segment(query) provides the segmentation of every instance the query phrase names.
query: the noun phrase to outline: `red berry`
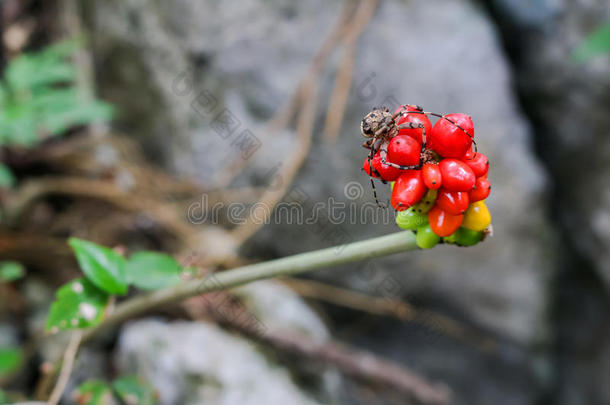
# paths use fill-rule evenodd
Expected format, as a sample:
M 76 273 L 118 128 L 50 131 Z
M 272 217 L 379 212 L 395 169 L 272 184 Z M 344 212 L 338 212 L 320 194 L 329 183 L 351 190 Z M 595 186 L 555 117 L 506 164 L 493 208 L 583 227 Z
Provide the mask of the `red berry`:
M 468 148 L 468 149 L 462 158 L 462 160 L 467 160 L 472 159 L 475 155 L 475 153 L 473 149 L 472 148 Z
M 439 191 L 436 202 L 436 205 L 441 209 L 449 214 L 454 215 L 464 214 L 468 208 L 469 202 L 469 194 L 465 192 L 450 191 L 443 189 Z
M 393 181 L 397 179 L 403 171 L 400 169 L 382 163 L 380 154 L 379 150 L 374 157 L 372 163 L 373 163 L 373 167 L 379 174 L 381 179 L 387 181 Z
M 451 235 L 459 228 L 462 223 L 464 216 L 463 214 L 457 215 L 451 215 L 435 205 L 428 213 L 429 225 L 435 234 L 441 237 L 446 237 Z
M 469 159 L 462 159 L 472 170 L 476 177 L 480 177 L 485 175 L 489 168 L 489 160 L 485 155 L 481 153 L 477 153 L 473 158 Z
M 431 133 L 432 127 L 431 123 L 428 117 L 424 114 L 420 112 L 413 112 L 409 113 L 408 111 L 420 111 L 412 107 L 406 107 L 407 113 L 405 113 L 399 117 L 396 123 L 397 126 L 406 123 L 410 123 L 410 122 L 418 124 L 420 123 L 424 125 L 425 133 L 427 137 Z M 402 128 L 404 129 L 399 129 L 398 134 L 401 135 L 406 135 L 412 138 L 420 144 L 423 142 L 423 130 L 420 128 Z
M 442 184 L 444 188 L 450 191 L 470 191 L 475 184 L 476 178 L 471 168 L 465 162 L 455 159 L 444 159 L 439 164 L 442 177 Z
M 391 197 L 391 203 L 395 210 L 402 211 L 407 209 L 419 201 L 426 194 L 426 188 L 421 175 L 421 170 L 406 170 L 400 175 L 394 184 L 394 185 Z
M 489 179 L 482 177 L 480 177 L 476 180 L 474 188 L 469 193 L 469 198 L 471 203 L 479 201 L 484 200 L 489 196 L 491 189 L 491 185 Z
M 435 151 L 444 157 L 451 158 L 462 158 L 471 146 L 474 134 L 474 128 L 472 120 L 468 115 L 459 113 L 457 114 L 449 114 L 438 120 L 432 129 L 428 138 L 427 143 L 429 148 Z M 463 131 L 468 131 L 468 134 Z
M 404 166 L 411 166 L 419 164 L 421 148 L 422 145 L 409 136 L 405 135 L 397 135 L 390 140 L 388 147 L 387 161 Z
M 377 178 L 378 176 L 374 173 L 376 172 L 372 171 L 369 163 L 369 157 L 367 156 L 368 157 L 364 160 L 362 169 L 364 170 L 367 175 Z
M 373 169 L 372 174 L 369 166 L 368 157 L 365 160 L 363 166 L 363 170 L 372 177 L 379 178 L 386 181 L 393 181 L 397 179 L 403 171 L 400 169 L 382 163 L 381 161 L 380 150 L 375 155 L 372 160 L 372 165 Z
M 422 166 L 422 175 L 425 185 L 430 189 L 437 189 L 441 187 L 442 183 L 442 178 L 439 166 L 438 164 L 427 163 Z

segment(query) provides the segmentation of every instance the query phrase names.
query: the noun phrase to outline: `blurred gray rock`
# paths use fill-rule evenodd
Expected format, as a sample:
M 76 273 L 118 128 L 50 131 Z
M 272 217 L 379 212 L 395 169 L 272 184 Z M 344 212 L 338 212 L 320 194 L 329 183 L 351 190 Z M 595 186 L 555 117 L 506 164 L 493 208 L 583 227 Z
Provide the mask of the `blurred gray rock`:
M 18 343 L 18 331 L 15 327 L 8 323 L 0 323 L 0 347 L 15 347 Z
M 506 404 L 534 402 L 545 385 L 548 335 L 547 282 L 553 264 L 553 238 L 546 219 L 544 196 L 548 183 L 532 152 L 531 132 L 511 89 L 512 79 L 496 31 L 482 10 L 468 1 L 409 2 L 384 0 L 359 43 L 352 88 L 339 141 L 335 144 L 324 143 L 317 135 L 311 154 L 295 183 L 309 215 L 315 202 L 346 203 L 347 219 L 337 224 L 326 212 L 312 226 L 281 222 L 264 227 L 249 243 L 244 251 L 253 257 L 281 256 L 396 231 L 391 212 L 378 219 L 372 218 L 372 193 L 360 166 L 365 156 L 358 122 L 375 104 L 416 103 L 438 113 L 467 112 L 473 116 L 479 149 L 490 157 L 492 164 L 490 176 L 494 189 L 488 203 L 494 217 L 495 237 L 472 249 L 445 247 L 316 273 L 317 277 L 376 295 L 417 300 L 503 337 L 509 343 L 502 343 L 493 356 L 473 361 L 480 354 L 446 340 L 417 339 L 391 323 L 394 331 L 381 347 L 379 334 L 369 334 L 361 343 L 396 357 L 435 379 L 441 377 L 455 389 L 458 404 Z M 165 159 L 174 170 L 195 175 L 212 185 L 216 174 L 238 159 L 250 159 L 253 167 L 238 180 L 243 184 L 262 184 L 290 151 L 294 135 L 286 131 L 265 139 L 264 124 L 287 100 L 338 14 L 339 3 L 314 0 L 300 2 L 249 0 L 236 5 L 207 1 L 179 0 L 168 4 L 142 0 L 113 1 L 97 0 L 88 5 L 88 16 L 103 94 L 119 106 L 123 125 L 137 133 L 149 149 Z M 262 142 L 252 155 L 244 156 L 236 143 L 247 129 Z M 327 71 L 320 81 L 322 102 L 316 132 L 320 129 L 333 75 Z M 228 118 L 230 132 L 216 125 L 222 117 Z M 356 194 L 346 194 L 346 184 L 356 187 Z M 388 187 L 379 186 L 382 197 L 389 197 Z M 501 372 L 490 373 L 490 363 Z M 467 381 L 483 381 L 474 387 Z M 448 354 L 455 355 L 447 365 Z
M 265 330 L 287 330 L 304 334 L 318 341 L 327 341 L 330 336 L 328 330 L 321 320 L 303 300 L 292 290 L 275 281 L 259 281 L 234 289 L 233 292 L 252 315 L 256 317 L 264 326 Z
M 569 230 L 565 235 L 580 254 L 589 258 L 606 283 L 610 286 L 610 230 L 610 179 L 607 175 L 610 165 L 608 158 L 610 151 L 610 117 L 607 110 L 610 105 L 610 56 L 602 55 L 583 63 L 576 63 L 571 54 L 590 33 L 610 21 L 610 3 L 604 0 L 584 1 L 537 1 L 532 13 L 540 16 L 532 21 L 517 10 L 523 9 L 518 2 L 496 0 L 494 3 L 498 18 L 504 29 L 507 45 L 516 62 L 519 89 L 526 100 L 528 111 L 537 127 L 537 146 L 541 155 L 553 174 L 557 189 L 554 202 L 558 217 L 562 222 L 560 226 Z
M 118 365 L 123 373 L 135 373 L 142 376 L 152 383 L 160 394 L 161 404 L 197 405 L 207 403 L 230 405 L 237 404 L 312 404 L 317 403 L 299 390 L 291 381 L 288 371 L 272 364 L 249 343 L 224 331 L 213 325 L 189 322 L 166 323 L 153 320 L 143 320 L 128 324 L 123 330 L 119 340 Z
M 601 55 L 584 63 L 576 63 L 571 54 L 587 36 L 610 19 L 610 3 L 604 0 L 548 1 L 531 2 L 496 0 L 492 2 L 491 11 L 502 30 L 506 47 L 515 64 L 518 88 L 526 110 L 534 125 L 538 152 L 554 178 L 554 192 L 551 202 L 554 224 L 562 236 L 558 276 L 554 282 L 554 331 L 556 346 L 554 389 L 548 402 L 561 405 L 610 403 L 610 387 L 604 377 L 610 375 L 610 312 L 608 302 L 610 279 L 610 181 L 608 174 L 610 167 L 610 114 L 610 55 Z M 523 3 L 527 3 L 527 13 L 521 12 Z
M 313 375 L 307 370 L 287 370 L 274 363 L 278 358 L 277 354 L 267 358 L 261 348 L 213 325 L 186 322 L 168 323 L 150 320 L 130 324 L 123 331 L 119 340 L 118 363 L 124 372 L 141 374 L 151 381 L 160 392 L 163 404 L 197 404 L 210 402 L 215 404 L 254 403 L 270 400 L 271 404 L 292 403 L 336 403 L 342 378 L 334 371 L 318 371 Z M 255 327 L 261 335 L 275 331 L 286 331 L 302 333 L 320 341 L 329 340 L 329 332 L 318 316 L 312 311 L 306 303 L 291 290 L 276 281 L 260 281 L 235 289 L 234 293 L 240 303 L 239 308 L 226 314 L 220 305 L 215 309 L 220 316 L 231 316 L 233 322 L 243 322 L 245 326 Z M 302 387 L 294 384 L 300 378 L 308 381 Z M 302 393 L 305 388 L 309 394 Z

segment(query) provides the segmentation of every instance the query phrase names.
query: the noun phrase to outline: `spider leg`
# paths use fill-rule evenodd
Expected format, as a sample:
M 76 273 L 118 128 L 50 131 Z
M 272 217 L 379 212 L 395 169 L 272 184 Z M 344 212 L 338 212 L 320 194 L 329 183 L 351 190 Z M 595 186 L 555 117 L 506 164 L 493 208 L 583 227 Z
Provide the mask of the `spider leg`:
M 375 132 L 374 137 L 377 138 L 381 137 L 381 135 L 389 130 L 389 128 L 384 122 L 379 129 Z
M 420 161 L 419 166 L 421 167 L 423 163 L 422 159 L 424 151 L 425 151 L 426 147 L 427 140 L 426 135 L 426 131 L 425 126 L 421 123 L 417 123 L 410 122 L 399 125 L 397 128 L 400 129 L 406 128 L 409 129 L 415 129 L 419 128 L 422 129 L 422 142 L 420 152 Z
M 385 164 L 389 166 L 403 170 L 416 170 L 421 168 L 422 164 L 422 160 L 421 153 L 420 154 L 420 161 L 418 165 L 404 166 L 400 165 L 387 161 L 387 150 L 389 143 L 390 142 L 386 141 L 380 147 L 380 156 L 382 164 Z
M 362 144 L 363 147 L 367 149 L 371 149 L 372 147 L 373 142 L 374 144 L 374 139 L 372 138 L 370 139 L 369 139 Z
M 368 156 L 369 170 L 380 178 L 380 175 L 377 170 L 373 167 L 372 160 L 378 149 L 380 145 L 376 145 L 376 137 L 371 140 L 370 152 Z M 381 208 L 388 208 L 379 201 L 374 182 L 373 177 L 369 175 L 370 180 L 372 189 L 373 189 L 373 193 L 377 206 Z
M 478 153 L 478 149 L 474 136 L 467 131 L 454 121 L 452 119 L 448 118 L 444 115 L 432 112 L 428 112 L 421 110 L 423 111 L 410 111 L 411 113 L 428 115 L 440 118 L 446 120 L 458 128 L 471 138 L 473 145 L 474 143 L 475 150 L 475 154 Z
M 423 112 L 423 108 L 421 106 L 412 104 L 403 104 L 398 111 L 394 114 L 393 113 L 392 119 L 394 120 L 398 117 L 405 113 L 410 112 L 408 113 L 414 112 L 416 113 Z M 412 108 L 409 112 L 408 108 Z

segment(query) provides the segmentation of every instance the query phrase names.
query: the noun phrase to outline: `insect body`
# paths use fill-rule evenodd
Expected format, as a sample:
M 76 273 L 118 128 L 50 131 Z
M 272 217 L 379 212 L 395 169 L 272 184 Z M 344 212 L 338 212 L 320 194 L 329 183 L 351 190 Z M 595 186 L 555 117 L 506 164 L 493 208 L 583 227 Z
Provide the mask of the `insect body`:
M 389 167 L 400 170 L 420 170 L 423 164 L 435 157 L 426 148 L 427 143 L 435 142 L 439 149 L 462 155 L 469 146 L 473 139 L 472 130 L 468 131 L 452 116 L 465 116 L 469 122 L 471 118 L 461 114 L 456 114 L 445 116 L 436 113 L 426 112 L 420 107 L 416 105 L 403 105 L 393 113 L 386 107 L 375 108 L 366 115 L 361 123 L 361 133 L 367 139 L 362 145 L 370 150 L 367 160 L 371 178 L 371 182 L 376 202 L 380 206 L 372 177 L 378 177 L 384 182 L 394 180 L 383 178 L 374 164 L 373 160 L 379 153 L 377 163 Z M 406 139 L 401 145 L 398 137 L 392 141 L 397 135 L 407 135 L 419 143 L 419 156 L 417 156 L 417 148 L 411 139 Z M 439 117 L 441 119 L 433 129 L 427 115 Z M 465 149 L 455 148 L 455 130 L 464 139 L 457 145 Z M 405 159 L 398 159 L 395 154 L 398 150 L 411 152 L 409 156 L 401 156 Z M 394 159 L 389 159 L 388 150 L 391 143 L 390 153 L 394 153 Z M 407 147 L 407 143 L 411 143 L 411 148 Z
M 369 158 L 371 161 L 376 152 L 380 150 L 381 163 L 399 169 L 404 170 L 417 169 L 421 168 L 421 159 L 419 164 L 415 165 L 401 165 L 387 161 L 387 153 L 389 142 L 394 136 L 398 135 L 400 129 L 421 129 L 425 140 L 425 125 L 421 123 L 408 122 L 400 125 L 397 124 L 397 118 L 406 113 L 408 108 L 423 112 L 423 108 L 416 106 L 405 106 L 401 107 L 398 111 L 392 114 L 387 107 L 380 107 L 374 109 L 364 117 L 361 123 L 361 132 L 364 137 L 369 138 L 362 146 L 370 149 L 370 154 Z M 426 143 L 421 142 L 422 152 Z

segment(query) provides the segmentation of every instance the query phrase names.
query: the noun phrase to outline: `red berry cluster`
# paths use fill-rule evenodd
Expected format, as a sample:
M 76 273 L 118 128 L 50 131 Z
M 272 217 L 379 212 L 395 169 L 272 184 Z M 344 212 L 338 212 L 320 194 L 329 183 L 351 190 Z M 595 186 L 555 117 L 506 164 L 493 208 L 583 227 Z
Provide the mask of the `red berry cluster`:
M 483 201 L 490 195 L 491 186 L 488 178 L 489 160 L 485 155 L 473 150 L 474 126 L 470 116 L 459 113 L 442 116 L 424 112 L 420 107 L 407 105 L 399 108 L 391 117 L 396 128 L 379 132 L 370 144 L 372 148 L 372 156 L 366 158 L 362 169 L 370 176 L 392 184 L 391 204 L 398 213 L 397 222 L 400 227 L 416 231 L 419 247 L 432 247 L 442 239 L 446 242 L 462 245 L 472 245 L 479 242 L 488 230 L 492 218 Z M 434 126 L 426 114 L 439 116 Z M 375 138 L 379 145 L 375 152 Z

